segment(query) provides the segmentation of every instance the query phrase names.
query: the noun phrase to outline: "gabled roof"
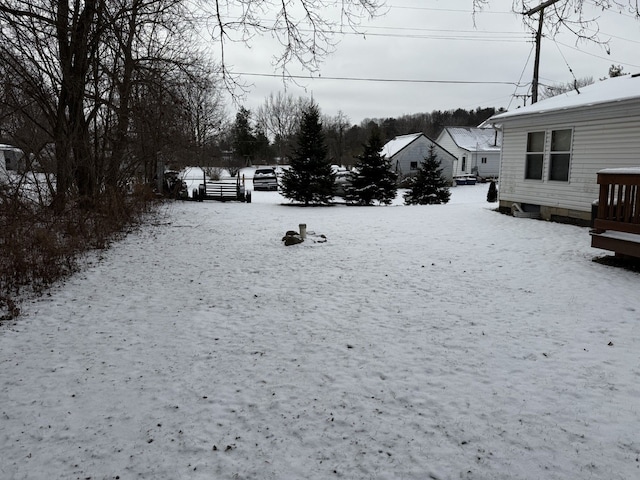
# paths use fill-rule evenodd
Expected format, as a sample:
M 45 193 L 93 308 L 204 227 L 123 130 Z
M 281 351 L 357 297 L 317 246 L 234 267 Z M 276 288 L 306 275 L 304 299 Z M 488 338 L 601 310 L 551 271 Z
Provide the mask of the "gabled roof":
M 397 136 L 385 144 L 381 150 L 381 154 L 386 156 L 389 159 L 405 148 L 418 138 L 422 136 L 427 136 L 422 133 L 414 133 L 405 135 Z
M 581 88 L 579 93 L 575 90 L 543 100 L 531 105 L 507 112 L 495 115 L 486 122 L 494 124 L 506 120 L 530 114 L 538 114 L 564 111 L 601 105 L 615 104 L 634 99 L 640 99 L 640 75 L 626 75 L 618 77 L 610 78 Z
M 445 127 L 445 131 L 449 134 L 455 144 L 460 148 L 469 151 L 499 152 L 501 144 L 502 138 L 501 134 L 496 136 L 496 130 L 489 128 L 465 127 Z

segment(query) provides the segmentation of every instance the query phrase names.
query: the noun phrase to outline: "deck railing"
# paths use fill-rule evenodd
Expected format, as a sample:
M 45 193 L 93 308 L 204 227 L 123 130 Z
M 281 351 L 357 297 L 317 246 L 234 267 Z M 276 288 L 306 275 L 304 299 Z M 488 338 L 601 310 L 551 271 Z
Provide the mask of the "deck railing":
M 622 169 L 606 169 L 598 172 L 597 181 L 599 185 L 599 196 L 597 212 L 594 222 L 594 233 L 602 233 L 608 230 L 636 234 L 640 234 L 640 168 L 626 168 Z

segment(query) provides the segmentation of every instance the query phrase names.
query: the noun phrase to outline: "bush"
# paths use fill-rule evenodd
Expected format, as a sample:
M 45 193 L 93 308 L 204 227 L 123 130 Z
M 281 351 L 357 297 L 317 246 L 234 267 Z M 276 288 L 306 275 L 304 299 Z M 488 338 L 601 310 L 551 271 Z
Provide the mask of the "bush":
M 115 238 L 140 221 L 144 213 L 150 210 L 152 196 L 149 189 L 138 189 L 132 196 L 119 193 L 106 193 L 90 202 L 91 208 L 80 208 L 88 202 L 78 199 L 58 214 L 53 214 L 51 208 L 17 191 L 3 189 L 0 193 L 0 243 L 2 254 L 0 258 L 0 320 L 12 319 L 19 314 L 18 298 L 25 293 L 40 294 L 56 282 L 78 270 L 78 256 L 86 250 L 107 248 Z
M 355 167 L 355 171 L 350 174 L 350 185 L 346 188 L 345 197 L 347 203 L 361 205 L 372 205 L 376 200 L 381 204 L 391 204 L 397 194 L 397 174 L 393 171 L 390 161 L 381 152 L 384 145 L 378 131 L 374 129 L 371 133 L 368 141 L 364 146 L 364 152 L 359 156 Z
M 430 145 L 428 156 L 420 164 L 416 175 L 410 178 L 409 191 L 404 194 L 405 205 L 447 204 L 450 199 L 451 194 L 449 189 L 447 180 L 443 177 L 440 163 L 435 152 L 435 147 Z
M 495 181 L 491 181 L 489 187 L 487 195 L 487 202 L 493 203 L 497 201 L 498 199 L 497 185 L 496 185 Z

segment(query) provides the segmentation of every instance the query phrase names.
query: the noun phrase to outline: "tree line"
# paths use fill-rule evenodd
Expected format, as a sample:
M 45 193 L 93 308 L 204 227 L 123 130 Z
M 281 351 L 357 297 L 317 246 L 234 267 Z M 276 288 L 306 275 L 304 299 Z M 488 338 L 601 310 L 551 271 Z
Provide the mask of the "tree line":
M 288 163 L 295 145 L 295 133 L 302 120 L 302 112 L 312 103 L 307 99 L 281 93 L 270 95 L 261 106 L 253 112 L 243 107 L 239 108 L 235 120 L 226 131 L 221 132 L 220 152 L 226 150 L 234 154 L 226 158 L 236 167 L 252 164 Z M 496 108 L 480 108 L 469 110 L 459 108 L 448 110 L 435 110 L 430 113 L 407 114 L 397 118 L 368 118 L 357 124 L 352 124 L 344 113 L 340 112 L 334 116 L 321 116 L 323 132 L 327 148 L 327 156 L 334 164 L 349 167 L 354 165 L 358 156 L 364 152 L 365 144 L 375 130 L 383 144 L 399 135 L 421 132 L 434 140 L 445 126 L 477 126 L 497 112 Z

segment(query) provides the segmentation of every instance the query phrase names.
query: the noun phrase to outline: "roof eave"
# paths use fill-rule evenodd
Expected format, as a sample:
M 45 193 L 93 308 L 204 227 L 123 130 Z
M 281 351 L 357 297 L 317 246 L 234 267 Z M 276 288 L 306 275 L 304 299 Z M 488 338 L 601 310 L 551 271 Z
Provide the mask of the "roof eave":
M 627 97 L 629 98 L 618 99 L 614 101 L 597 102 L 574 106 L 570 106 L 537 111 L 520 113 L 516 111 L 512 112 L 503 113 L 494 116 L 485 121 L 487 124 L 494 125 L 501 125 L 508 122 L 521 120 L 525 118 L 530 118 L 534 119 L 549 116 L 554 116 L 566 114 L 580 114 L 584 112 L 605 111 L 608 109 L 628 108 L 636 105 L 640 106 L 640 97 Z

